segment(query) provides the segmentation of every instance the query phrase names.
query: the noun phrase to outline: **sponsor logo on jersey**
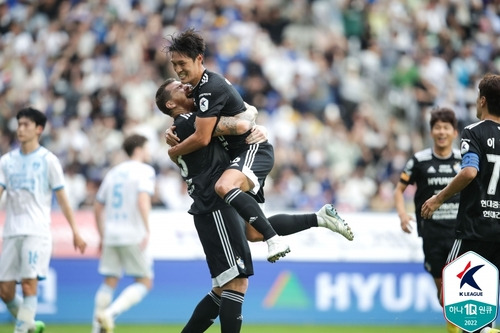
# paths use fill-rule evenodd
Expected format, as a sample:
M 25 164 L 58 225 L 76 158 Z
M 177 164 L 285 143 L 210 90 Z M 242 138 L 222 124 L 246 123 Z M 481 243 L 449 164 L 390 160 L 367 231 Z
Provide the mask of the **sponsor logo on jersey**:
M 431 185 L 436 185 L 445 186 L 449 184 L 453 178 L 454 177 L 430 177 L 432 178 L 428 178 L 428 185 L 433 186 Z
M 436 169 L 432 166 L 431 166 L 427 169 L 427 173 L 436 173 Z
M 447 164 L 441 164 L 443 165 L 439 165 L 439 172 L 442 173 L 453 173 L 453 170 L 451 166 Z
M 202 113 L 203 112 L 207 111 L 209 107 L 209 101 L 205 98 L 204 97 L 200 99 L 200 102 L 199 109 Z

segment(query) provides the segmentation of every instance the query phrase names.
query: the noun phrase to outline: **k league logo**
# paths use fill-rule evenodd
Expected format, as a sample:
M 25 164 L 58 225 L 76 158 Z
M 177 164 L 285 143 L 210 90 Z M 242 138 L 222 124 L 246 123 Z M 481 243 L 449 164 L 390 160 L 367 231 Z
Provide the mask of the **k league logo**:
M 492 264 L 484 258 L 473 251 L 469 251 L 448 264 L 443 270 L 443 284 L 442 288 L 443 306 L 444 314 L 447 320 L 467 332 L 472 332 L 490 323 L 496 319 L 498 304 L 498 269 Z
M 461 278 L 460 285 L 460 289 L 465 285 L 463 284 L 467 284 L 473 288 L 478 290 L 481 291 L 481 289 L 476 282 L 474 278 L 474 274 L 481 268 L 484 267 L 484 264 L 475 266 L 475 267 L 470 268 L 471 266 L 471 261 L 469 261 L 463 271 L 456 275 L 460 280 Z M 481 296 L 483 294 L 477 292 L 476 291 L 475 295 Z

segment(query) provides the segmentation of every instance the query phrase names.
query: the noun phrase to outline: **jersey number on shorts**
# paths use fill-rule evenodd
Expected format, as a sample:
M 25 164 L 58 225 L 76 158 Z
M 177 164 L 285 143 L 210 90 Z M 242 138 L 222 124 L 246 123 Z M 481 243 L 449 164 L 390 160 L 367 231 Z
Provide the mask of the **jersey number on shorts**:
M 36 263 L 38 259 L 38 254 L 35 250 L 35 252 L 31 251 L 29 251 L 29 264 L 33 265 L 36 264 Z

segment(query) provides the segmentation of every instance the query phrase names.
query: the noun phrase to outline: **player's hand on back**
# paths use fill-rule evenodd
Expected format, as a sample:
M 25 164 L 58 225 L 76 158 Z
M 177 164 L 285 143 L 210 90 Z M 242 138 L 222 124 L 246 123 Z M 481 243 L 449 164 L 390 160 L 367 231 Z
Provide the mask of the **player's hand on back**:
M 165 133 L 165 140 L 168 145 L 172 147 L 176 145 L 180 142 L 180 139 L 176 136 L 175 131 L 175 126 L 172 126 L 166 130 Z
M 256 125 L 251 129 L 251 133 L 247 136 L 246 141 L 247 144 L 253 144 L 266 142 L 268 140 L 267 135 L 267 131 L 266 127 L 258 125 Z

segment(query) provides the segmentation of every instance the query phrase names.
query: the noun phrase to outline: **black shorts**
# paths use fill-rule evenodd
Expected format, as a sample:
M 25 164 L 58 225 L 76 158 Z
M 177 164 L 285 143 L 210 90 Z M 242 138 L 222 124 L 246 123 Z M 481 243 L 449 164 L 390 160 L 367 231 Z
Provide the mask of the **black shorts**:
M 233 208 L 229 207 L 206 214 L 194 215 L 195 226 L 204 251 L 211 276 L 213 287 L 221 287 L 235 278 L 240 277 L 247 277 L 253 275 L 253 264 L 250 250 L 245 232 L 245 223 L 243 220 Z
M 472 251 L 478 254 L 496 266 L 500 270 L 500 242 L 493 242 L 473 240 L 460 239 L 456 239 L 453 245 L 448 258 L 447 259 L 447 264 L 467 252 Z
M 455 238 L 433 238 L 423 237 L 424 266 L 425 270 L 429 272 L 434 278 L 442 278 L 442 270 L 446 264 L 446 261 L 455 240 Z
M 229 165 L 226 169 L 235 169 L 241 171 L 248 178 L 252 181 L 255 186 L 249 192 L 255 196 L 257 202 L 262 203 L 264 202 L 264 197 L 262 189 L 264 187 L 266 178 L 272 169 L 274 164 L 274 151 L 273 147 L 270 143 L 266 142 L 264 143 L 248 145 L 248 150 L 245 151 L 239 154 L 236 158 L 232 159 Z

